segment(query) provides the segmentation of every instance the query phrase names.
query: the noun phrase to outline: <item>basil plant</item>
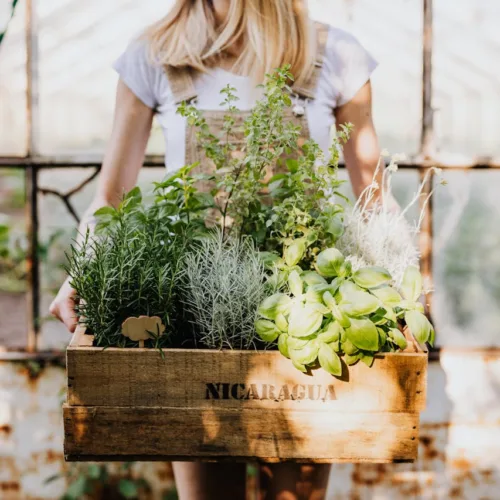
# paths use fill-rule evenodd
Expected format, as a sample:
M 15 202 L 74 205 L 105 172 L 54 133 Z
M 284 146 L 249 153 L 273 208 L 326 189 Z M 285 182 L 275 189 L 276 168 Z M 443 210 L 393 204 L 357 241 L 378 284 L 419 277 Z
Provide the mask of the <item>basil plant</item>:
M 392 278 L 388 271 L 379 267 L 364 267 L 353 272 L 350 263 L 337 248 L 328 248 L 317 255 L 314 264 L 314 270 L 305 271 L 298 266 L 303 249 L 294 246 L 285 250 L 283 259 L 273 259 L 274 268 L 281 277 L 286 276 L 286 293 L 276 293 L 266 298 L 260 305 L 255 326 L 257 332 L 263 341 L 277 344 L 281 353 L 292 361 L 295 367 L 304 373 L 310 367 L 319 365 L 334 376 L 342 376 L 342 360 L 349 366 L 361 361 L 371 367 L 376 352 L 391 352 L 406 348 L 407 341 L 400 328 L 405 322 L 419 343 L 434 342 L 434 329 L 423 312 L 423 307 L 419 300 L 422 293 L 422 277 L 417 267 L 410 267 L 406 270 L 401 288 L 397 290 L 391 285 Z M 291 249 L 295 255 L 291 259 Z

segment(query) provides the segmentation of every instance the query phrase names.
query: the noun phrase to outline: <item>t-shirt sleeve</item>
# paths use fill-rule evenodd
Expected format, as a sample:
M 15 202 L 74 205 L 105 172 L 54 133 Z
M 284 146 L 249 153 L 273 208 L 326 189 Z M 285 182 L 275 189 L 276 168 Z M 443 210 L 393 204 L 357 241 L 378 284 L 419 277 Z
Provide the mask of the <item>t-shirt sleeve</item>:
M 341 106 L 349 102 L 366 83 L 370 78 L 378 63 L 372 56 L 354 36 L 340 29 L 331 28 L 328 41 L 326 56 L 331 69 L 337 77 L 338 87 L 337 106 Z
M 113 67 L 118 73 L 121 79 L 134 94 L 147 106 L 153 109 L 157 107 L 158 103 L 157 92 L 158 80 L 160 68 L 153 65 L 148 61 L 147 46 L 147 42 L 140 40 L 136 40 L 131 42 L 125 51 L 114 63 Z

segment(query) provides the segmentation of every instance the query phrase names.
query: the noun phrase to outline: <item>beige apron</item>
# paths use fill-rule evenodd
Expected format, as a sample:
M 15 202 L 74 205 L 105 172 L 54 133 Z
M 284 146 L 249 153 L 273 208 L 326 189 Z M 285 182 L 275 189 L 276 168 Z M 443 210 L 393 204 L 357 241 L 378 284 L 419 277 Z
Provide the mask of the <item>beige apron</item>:
M 302 85 L 294 84 L 292 88 L 292 96 L 295 100 L 295 105 L 285 110 L 284 117 L 286 121 L 290 121 L 302 128 L 298 143 L 303 144 L 310 136 L 309 126 L 305 110 L 305 102 L 309 99 L 314 99 L 319 78 L 322 69 L 328 34 L 328 26 L 320 23 L 315 23 L 316 37 L 316 51 L 315 64 L 310 76 Z M 192 101 L 198 97 L 194 82 L 196 75 L 195 71 L 189 68 L 174 68 L 166 65 L 165 69 L 175 104 Z M 203 149 L 196 137 L 196 128 L 187 126 L 185 137 L 185 164 L 189 165 L 199 161 L 199 166 L 192 171 L 193 174 L 209 174 L 214 172 L 214 166 L 204 153 Z M 250 115 L 250 111 L 237 111 L 232 114 L 235 121 L 232 136 L 232 142 L 236 147 L 233 153 L 240 151 L 245 142 L 243 127 L 244 120 Z M 203 110 L 203 115 L 212 134 L 218 137 L 222 134 L 224 120 L 227 110 L 220 109 L 216 110 Z M 198 190 L 208 192 L 214 186 L 208 182 L 199 182 Z M 270 172 L 269 176 L 277 172 Z

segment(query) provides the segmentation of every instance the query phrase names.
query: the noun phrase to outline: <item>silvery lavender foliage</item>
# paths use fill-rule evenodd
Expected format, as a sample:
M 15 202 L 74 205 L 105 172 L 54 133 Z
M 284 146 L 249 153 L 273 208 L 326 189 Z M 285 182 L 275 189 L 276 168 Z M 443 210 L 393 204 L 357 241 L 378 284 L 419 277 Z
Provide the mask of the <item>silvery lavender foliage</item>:
M 262 262 L 250 238 L 224 240 L 221 231 L 216 231 L 213 235 L 202 240 L 199 245 L 188 253 L 184 260 L 184 272 L 182 282 L 182 296 L 186 311 L 190 315 L 195 326 L 195 336 L 199 347 L 241 349 L 255 348 L 257 339 L 254 326 L 258 306 L 270 292 L 266 279 L 266 273 Z

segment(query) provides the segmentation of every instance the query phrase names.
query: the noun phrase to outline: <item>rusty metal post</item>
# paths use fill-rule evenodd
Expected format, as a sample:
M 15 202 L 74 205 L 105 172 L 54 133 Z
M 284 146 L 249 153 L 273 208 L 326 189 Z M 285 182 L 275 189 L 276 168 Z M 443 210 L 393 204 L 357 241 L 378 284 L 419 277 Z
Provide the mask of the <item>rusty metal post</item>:
M 40 275 L 39 270 L 38 247 L 38 205 L 37 200 L 38 174 L 37 165 L 31 165 L 25 169 L 25 183 L 26 203 L 25 207 L 26 217 L 26 229 L 28 237 L 27 264 L 27 279 L 28 283 L 27 298 L 28 334 L 28 351 L 33 352 L 37 350 L 37 343 L 39 328 Z M 38 58 L 37 37 L 35 22 L 35 0 L 26 0 L 26 22 L 25 26 L 26 46 L 26 61 L 27 83 L 26 91 L 27 105 L 26 112 L 28 132 L 26 149 L 27 157 L 31 158 L 37 153 L 36 128 L 34 124 L 36 115 L 38 94 L 37 83 L 38 73 L 37 62 Z
M 432 105 L 432 59 L 433 37 L 433 0 L 423 0 L 423 65 L 422 118 L 420 155 L 424 165 L 419 171 L 421 182 L 428 178 L 423 190 L 421 201 L 425 200 L 432 189 L 433 175 L 426 176 L 429 167 L 434 157 L 435 140 L 434 135 L 434 117 Z M 427 289 L 431 289 L 433 281 L 432 266 L 432 243 L 433 239 L 432 212 L 432 198 L 425 206 L 421 206 L 424 212 L 419 242 L 421 257 L 421 269 Z M 426 314 L 431 315 L 431 306 L 432 296 L 429 292 L 425 298 Z

